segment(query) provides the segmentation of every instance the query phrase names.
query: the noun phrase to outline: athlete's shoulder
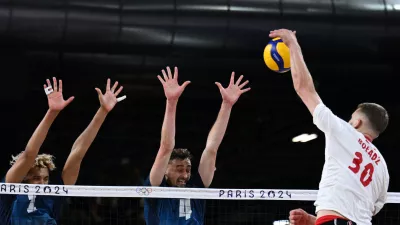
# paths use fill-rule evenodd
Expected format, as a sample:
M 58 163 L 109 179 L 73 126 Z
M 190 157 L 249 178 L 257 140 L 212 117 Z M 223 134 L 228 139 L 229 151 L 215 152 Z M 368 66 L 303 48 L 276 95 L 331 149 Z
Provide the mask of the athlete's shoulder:
M 357 141 L 360 139 L 365 139 L 365 136 L 357 130 L 349 123 L 343 120 L 340 121 L 342 128 L 341 132 L 338 132 L 337 135 L 340 135 L 342 139 L 343 140 L 347 140 L 349 139 Z

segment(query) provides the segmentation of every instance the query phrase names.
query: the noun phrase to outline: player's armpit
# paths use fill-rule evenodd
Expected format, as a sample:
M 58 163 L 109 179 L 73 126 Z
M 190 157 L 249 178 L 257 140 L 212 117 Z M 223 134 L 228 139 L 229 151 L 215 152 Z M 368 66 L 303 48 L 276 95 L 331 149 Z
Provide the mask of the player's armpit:
M 150 172 L 150 176 L 149 178 L 151 186 L 159 186 L 162 182 L 164 178 L 167 168 L 172 152 L 173 149 L 166 149 L 162 147 L 160 147 L 154 163 Z
M 215 170 L 216 170 L 215 166 L 216 160 L 217 151 L 215 150 L 209 149 L 205 149 L 202 154 L 199 166 L 199 173 L 203 183 L 204 187 L 207 188 L 211 185 L 214 175 Z
M 300 88 L 300 89 L 296 91 L 299 96 L 310 112 L 313 116 L 315 108 L 322 102 L 322 101 L 319 96 L 314 87 L 309 87 L 305 88 Z

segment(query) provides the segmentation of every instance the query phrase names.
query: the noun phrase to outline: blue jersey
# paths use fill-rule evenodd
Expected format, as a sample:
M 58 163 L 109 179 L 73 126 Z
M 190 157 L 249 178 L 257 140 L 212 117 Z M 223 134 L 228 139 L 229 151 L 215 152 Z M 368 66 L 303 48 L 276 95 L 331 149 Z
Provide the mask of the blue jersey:
M 201 199 L 184 199 L 148 198 L 144 198 L 144 214 L 145 220 L 147 225 L 204 225 L 205 205 L 205 200 Z M 186 186 L 187 187 L 200 188 L 204 188 L 204 185 L 199 174 L 197 173 L 190 179 Z M 165 179 L 161 183 L 160 187 L 169 187 Z M 148 177 L 143 186 L 151 186 L 149 178 Z
M 24 195 L 20 195 L 0 194 L 0 225 L 57 225 L 56 221 L 58 217 L 61 210 L 62 202 L 62 197 L 54 196 L 46 196 Z M 2 179 L 1 182 L 4 183 L 5 179 Z M 58 182 L 61 184 L 63 182 Z

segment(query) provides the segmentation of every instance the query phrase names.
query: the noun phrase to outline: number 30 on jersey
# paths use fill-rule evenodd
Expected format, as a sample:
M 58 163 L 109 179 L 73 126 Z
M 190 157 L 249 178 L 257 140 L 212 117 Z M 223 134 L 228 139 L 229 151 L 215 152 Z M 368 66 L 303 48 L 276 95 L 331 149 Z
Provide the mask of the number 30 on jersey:
M 369 164 L 365 165 L 363 170 L 360 176 L 360 181 L 364 187 L 366 187 L 371 183 L 373 174 L 374 172 L 374 167 L 372 163 L 367 163 Z M 363 161 L 363 157 L 360 151 L 355 153 L 355 157 L 353 160 L 353 165 L 348 167 L 353 173 L 358 174 L 359 170 L 360 172 L 361 165 Z

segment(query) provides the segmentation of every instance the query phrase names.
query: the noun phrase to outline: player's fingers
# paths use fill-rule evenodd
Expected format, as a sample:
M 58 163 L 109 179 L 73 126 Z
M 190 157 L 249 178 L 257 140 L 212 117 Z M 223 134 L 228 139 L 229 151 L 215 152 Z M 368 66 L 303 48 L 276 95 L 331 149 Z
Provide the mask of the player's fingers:
M 99 96 L 103 95 L 102 94 L 101 90 L 99 88 L 95 88 L 95 89 Z
M 223 90 L 223 86 L 218 82 L 215 82 L 215 83 L 221 92 Z
M 240 90 L 241 89 L 249 83 L 248 79 L 247 81 L 246 81 L 240 85 L 239 86 Z
M 117 97 L 123 89 L 123 86 L 121 86 L 115 93 L 114 95 Z
M 118 81 L 116 81 L 111 89 L 111 93 L 112 91 L 114 94 L 116 87 L 117 89 L 118 83 Z
M 157 75 L 157 77 L 162 84 L 166 83 L 165 82 L 161 77 L 160 75 Z
M 271 31 L 269 36 L 275 38 L 275 37 L 279 37 L 283 35 L 283 30 L 281 29 L 279 30 L 275 30 Z
M 288 213 L 291 215 L 296 215 L 297 213 L 297 215 L 302 213 L 303 212 L 299 209 L 296 209 L 292 210 Z
M 273 35 L 275 35 L 277 31 L 275 30 L 271 30 L 270 32 L 270 36 Z
M 177 81 L 178 77 L 178 68 L 176 67 L 174 67 L 174 75 L 173 79 L 176 79 Z
M 282 34 L 277 33 L 273 32 L 275 33 L 270 33 L 269 36 L 271 38 L 282 37 Z
M 74 96 L 70 97 L 66 102 L 66 105 L 68 105 L 74 100 Z
M 293 220 L 297 220 L 303 217 L 301 216 L 303 215 L 293 214 L 289 216 L 289 219 Z
M 106 91 L 110 91 L 110 82 L 111 82 L 109 77 L 107 80 Z
M 63 90 L 63 84 L 61 78 L 59 81 L 59 92 L 62 92 Z
M 57 81 L 55 77 L 53 77 L 53 89 L 56 93 L 58 90 L 57 85 L 58 87 L 57 82 Z
M 242 94 L 251 90 L 251 88 L 247 88 L 241 91 Z
M 49 79 L 46 79 L 47 85 L 49 87 L 51 87 L 52 86 Z
M 236 82 L 236 83 L 234 84 L 238 86 L 243 78 L 243 76 L 242 74 Z
M 230 85 L 234 85 L 234 80 L 235 72 L 232 72 L 231 75 L 230 81 Z
M 167 82 L 169 80 L 167 75 L 165 71 L 166 70 L 162 70 L 162 72 L 165 82 Z
M 183 88 L 187 88 L 185 87 L 191 83 L 190 81 L 189 81 L 187 81 L 183 83 L 182 86 Z
M 167 66 L 168 77 L 169 79 L 173 79 L 171 71 L 169 66 Z

